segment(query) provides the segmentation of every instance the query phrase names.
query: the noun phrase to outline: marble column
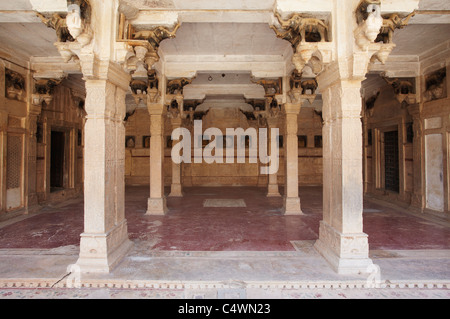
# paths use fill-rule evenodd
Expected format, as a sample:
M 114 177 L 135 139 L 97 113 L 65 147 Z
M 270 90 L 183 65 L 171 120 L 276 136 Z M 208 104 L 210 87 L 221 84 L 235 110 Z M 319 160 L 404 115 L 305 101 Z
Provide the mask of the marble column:
M 297 119 L 301 106 L 301 102 L 297 103 L 285 103 L 286 127 L 286 139 L 284 148 L 285 152 L 285 160 L 286 172 L 285 176 L 286 180 L 285 186 L 284 205 L 283 209 L 286 215 L 303 215 L 301 208 L 298 187 L 298 139 L 297 135 L 298 127 L 298 119 Z
M 341 274 L 354 274 L 367 272 L 367 267 L 373 263 L 368 256 L 369 249 L 367 236 L 363 231 L 362 215 L 363 203 L 362 154 L 362 136 L 361 111 L 362 103 L 360 95 L 361 81 L 340 79 L 339 73 L 331 70 L 320 75 L 321 79 L 328 77 L 326 81 L 319 81 L 323 98 L 323 117 L 324 121 L 323 130 L 323 219 L 320 223 L 319 238 L 315 244 L 316 248 L 330 264 L 334 270 Z
M 81 235 L 80 248 L 80 254 L 77 263 L 82 272 L 109 272 L 126 255 L 132 244 L 128 238 L 127 227 L 124 211 L 124 198 L 125 194 L 124 179 L 124 162 L 125 148 L 123 119 L 125 115 L 125 93 L 128 85 L 128 81 L 119 87 L 115 82 L 103 79 L 86 79 L 86 99 L 85 106 L 86 110 L 84 168 L 85 172 L 84 185 L 84 231 Z M 114 71 L 120 73 L 118 67 Z M 128 78 L 125 74 L 122 78 Z
M 268 188 L 267 197 L 279 197 L 281 196 L 279 192 L 278 181 L 278 173 L 276 172 L 268 175 Z M 277 128 L 278 126 L 278 117 L 276 116 L 271 116 L 270 113 L 267 117 L 268 137 L 268 150 L 271 150 L 272 136 L 272 128 Z
M 167 210 L 166 203 L 166 199 L 164 193 L 164 124 L 164 119 L 163 115 L 164 111 L 164 104 L 161 102 L 154 103 L 148 102 L 147 104 L 150 117 L 150 135 L 151 133 L 150 142 L 150 196 L 148 199 L 148 206 L 146 215 L 164 215 Z

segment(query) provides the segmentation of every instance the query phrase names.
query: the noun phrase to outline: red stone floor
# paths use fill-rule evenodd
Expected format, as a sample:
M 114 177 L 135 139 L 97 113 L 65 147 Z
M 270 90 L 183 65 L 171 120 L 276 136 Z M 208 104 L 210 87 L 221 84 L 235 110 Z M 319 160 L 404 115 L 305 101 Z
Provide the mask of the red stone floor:
M 322 187 L 299 187 L 304 216 L 285 216 L 281 214 L 282 198 L 266 198 L 266 188 L 250 187 L 200 187 L 184 188 L 184 198 L 167 198 L 167 205 L 170 211 L 164 216 L 145 216 L 148 193 L 148 187 L 128 186 L 126 190 L 126 215 L 130 240 L 151 242 L 151 249 L 165 250 L 208 251 L 281 251 L 295 250 L 290 241 L 305 240 L 314 240 L 318 238 L 319 222 L 322 218 Z M 437 223 L 386 205 L 376 204 L 365 199 L 364 208 L 364 232 L 368 234 L 370 249 L 450 249 L 450 227 L 443 223 Z M 37 214 L 0 228 L 0 248 L 53 248 L 69 245 L 79 245 L 79 236 L 83 231 L 83 201 L 72 201 L 61 208 L 45 207 Z M 244 199 L 247 207 L 227 208 L 203 208 L 203 201 L 208 198 Z

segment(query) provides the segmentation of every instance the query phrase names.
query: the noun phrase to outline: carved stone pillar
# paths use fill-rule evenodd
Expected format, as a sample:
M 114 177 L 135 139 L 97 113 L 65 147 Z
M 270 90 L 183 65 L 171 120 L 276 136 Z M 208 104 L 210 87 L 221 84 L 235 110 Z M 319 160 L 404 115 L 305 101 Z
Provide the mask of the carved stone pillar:
M 177 163 L 174 161 L 172 161 L 172 177 L 171 190 L 169 196 L 172 197 L 182 197 L 183 195 L 182 191 L 181 178 L 181 163 Z M 171 118 L 172 130 L 174 130 L 181 127 L 182 122 L 182 118 L 179 116 L 175 118 Z
M 278 181 L 278 171 L 274 172 L 276 173 L 270 174 L 269 173 L 268 180 L 268 188 L 267 197 L 279 197 L 281 196 L 279 192 Z M 270 135 L 274 132 L 272 132 L 272 128 L 277 128 L 278 126 L 278 117 L 276 116 L 271 116 L 269 112 L 269 114 L 267 117 L 267 125 L 269 133 L 268 136 L 268 150 L 271 150 L 272 136 Z
M 421 210 L 424 208 L 424 196 L 422 182 L 423 178 L 422 173 L 423 172 L 422 165 L 423 144 L 422 139 L 423 135 L 422 126 L 422 119 L 420 115 L 420 104 L 414 104 L 408 106 L 408 113 L 412 116 L 413 122 L 413 164 L 414 168 L 413 185 L 413 194 L 411 200 L 411 206 L 412 206 Z
M 361 108 L 362 104 L 360 94 L 361 81 L 339 79 L 339 72 L 332 68 L 318 77 L 323 81 L 319 81 L 319 85 L 325 84 L 321 89 L 323 96 L 323 117 L 324 121 L 323 130 L 323 219 L 320 224 L 319 238 L 316 242 L 315 247 L 339 274 L 353 274 L 367 271 L 367 267 L 372 263 L 368 256 L 369 249 L 367 235 L 363 233 L 362 213 L 363 205 L 362 154 L 362 139 Z
M 151 133 L 150 142 L 150 196 L 148 199 L 148 206 L 146 214 L 149 215 L 164 215 L 167 210 L 166 203 L 166 199 L 164 193 L 164 172 L 163 168 L 164 160 L 164 119 L 163 115 L 164 107 L 163 103 L 152 103 L 148 102 L 147 104 L 150 117 L 150 135 Z
M 127 224 L 124 214 L 124 166 L 125 148 L 123 119 L 125 115 L 125 91 L 128 81 L 120 87 L 109 80 L 97 79 L 86 79 L 86 97 L 85 108 L 87 113 L 85 126 L 84 195 L 84 231 L 81 235 L 80 248 L 80 255 L 77 263 L 83 272 L 109 272 L 122 258 L 131 246 L 127 232 Z M 116 68 L 115 73 L 120 71 Z
M 295 103 L 285 103 L 286 125 L 285 157 L 286 175 L 285 173 L 286 181 L 285 186 L 284 213 L 287 215 L 302 215 L 299 195 L 298 190 L 298 139 L 297 135 L 298 127 L 298 119 L 297 119 L 301 106 L 301 102 Z

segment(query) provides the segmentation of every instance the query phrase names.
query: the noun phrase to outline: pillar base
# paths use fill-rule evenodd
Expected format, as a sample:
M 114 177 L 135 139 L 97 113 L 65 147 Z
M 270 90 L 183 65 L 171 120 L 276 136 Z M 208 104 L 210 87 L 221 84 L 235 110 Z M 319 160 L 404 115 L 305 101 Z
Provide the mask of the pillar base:
M 182 187 L 181 184 L 172 184 L 171 187 L 171 191 L 169 195 L 167 196 L 172 197 L 183 197 Z
M 125 256 L 133 245 L 129 239 L 127 233 L 127 224 L 125 219 L 123 222 L 115 226 L 113 229 L 106 233 L 82 233 L 80 243 L 80 253 L 79 258 L 76 264 L 80 267 L 80 271 L 84 273 L 109 273 Z
M 165 197 L 161 198 L 148 198 L 148 206 L 147 211 L 145 215 L 163 215 L 167 212 L 166 201 Z
M 301 210 L 300 202 L 300 198 L 298 197 L 286 197 L 284 203 L 284 214 L 287 215 L 304 215 Z
M 319 238 L 315 243 L 314 247 L 327 261 L 330 265 L 338 274 L 349 275 L 366 274 L 370 271 L 369 266 L 373 264 L 372 260 L 368 256 L 369 251 L 368 246 L 368 236 L 364 233 L 354 233 L 344 234 L 339 232 L 323 221 L 320 221 Z
M 276 184 L 269 184 L 268 186 L 268 190 L 267 197 L 279 197 L 281 196 L 278 189 L 278 185 Z

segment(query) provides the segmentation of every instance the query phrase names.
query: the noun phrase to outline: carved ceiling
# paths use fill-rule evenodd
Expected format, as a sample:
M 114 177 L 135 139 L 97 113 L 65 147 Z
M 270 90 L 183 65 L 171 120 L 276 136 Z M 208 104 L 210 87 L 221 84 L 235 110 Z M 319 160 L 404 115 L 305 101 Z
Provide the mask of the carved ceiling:
M 246 89 L 250 98 L 258 98 L 265 95 L 263 89 L 256 90 L 253 84 L 246 79 L 244 84 L 235 81 L 245 73 L 251 76 L 249 72 L 258 64 L 259 78 L 263 77 L 265 70 L 262 66 L 272 64 L 274 68 L 283 72 L 292 50 L 290 43 L 277 37 L 270 25 L 277 23 L 277 18 L 273 15 L 275 0 L 197 0 L 193 1 L 177 0 L 123 0 L 122 2 L 134 8 L 133 24 L 136 30 L 147 30 L 151 25 L 147 22 L 160 19 L 161 24 L 171 29 L 179 19 L 181 24 L 174 39 L 165 39 L 160 43 L 159 52 L 166 61 L 173 62 L 173 67 L 166 70 L 175 73 L 183 63 L 193 63 L 191 68 L 198 77 L 192 84 L 205 87 L 210 86 L 203 94 L 218 94 L 217 88 L 227 85 L 231 87 L 229 94 L 238 94 L 234 86 Z M 7 55 L 28 59 L 32 57 L 59 57 L 58 51 L 53 43 L 57 41 L 55 31 L 45 26 L 33 11 L 36 5 L 58 7 L 67 4 L 66 0 L 18 0 L 14 1 L 1 1 L 0 6 L 0 51 Z M 450 2 L 446 0 L 420 0 L 416 15 L 410 19 L 408 27 L 395 30 L 393 40 L 396 45 L 388 59 L 394 60 L 399 57 L 408 56 L 418 59 L 420 55 L 450 39 Z M 315 8 L 317 17 L 325 21 L 329 18 L 326 12 L 331 10 L 330 1 L 297 0 L 308 12 Z M 283 19 L 288 19 L 291 0 L 277 0 L 277 6 L 283 13 Z M 188 85 L 184 91 L 192 93 L 192 98 L 199 98 L 199 94 Z M 214 81 L 208 81 L 209 74 L 213 75 Z M 67 73 L 77 73 L 73 68 Z

